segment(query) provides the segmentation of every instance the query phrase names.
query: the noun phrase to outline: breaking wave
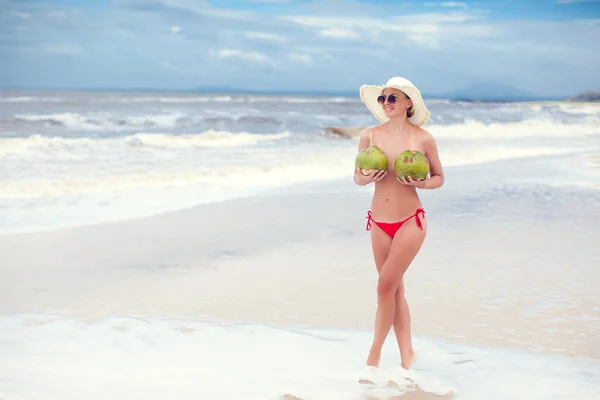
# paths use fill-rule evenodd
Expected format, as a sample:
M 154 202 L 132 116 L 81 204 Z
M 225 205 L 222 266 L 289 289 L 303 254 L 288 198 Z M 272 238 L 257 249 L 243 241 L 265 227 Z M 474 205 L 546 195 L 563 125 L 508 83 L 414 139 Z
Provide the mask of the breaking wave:
M 13 117 L 13 121 L 17 122 L 32 123 L 37 123 L 61 126 L 68 128 L 74 129 L 97 130 L 101 131 L 110 130 L 127 127 L 160 127 L 171 128 L 176 126 L 178 121 L 187 117 L 182 113 L 175 113 L 160 115 L 150 115 L 128 116 L 124 118 L 100 115 L 96 116 L 85 116 L 78 113 L 68 112 L 63 113 L 43 114 L 18 114 Z
M 0 156 L 25 151 L 43 151 L 47 149 L 59 150 L 63 149 L 71 151 L 75 148 L 106 150 L 117 147 L 130 146 L 144 146 L 171 149 L 196 148 L 200 147 L 209 148 L 228 147 L 251 146 L 266 141 L 277 141 L 290 137 L 289 132 L 284 132 L 273 134 L 234 133 L 226 131 L 209 130 L 198 134 L 185 134 L 179 135 L 164 133 L 150 133 L 142 132 L 131 135 L 113 138 L 99 138 L 85 137 L 73 138 L 44 136 L 37 134 L 24 138 L 0 138 Z

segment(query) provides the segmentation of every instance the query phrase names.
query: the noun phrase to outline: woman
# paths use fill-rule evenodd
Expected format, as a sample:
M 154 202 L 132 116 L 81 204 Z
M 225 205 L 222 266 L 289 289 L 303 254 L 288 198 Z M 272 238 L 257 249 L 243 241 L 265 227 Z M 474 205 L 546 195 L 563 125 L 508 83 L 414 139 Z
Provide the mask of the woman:
M 389 161 L 387 171 L 373 171 L 366 176 L 359 168 L 354 171 L 354 181 L 357 185 L 364 186 L 371 183 L 375 184 L 371 207 L 367 214 L 367 230 L 370 230 L 373 254 L 378 274 L 377 305 L 373 341 L 366 360 L 368 370 L 373 373 L 379 365 L 382 346 L 392 326 L 399 346 L 402 368 L 409 369 L 417 359 L 412 345 L 409 308 L 405 297 L 403 276 L 424 242 L 427 230 L 424 212 L 416 189 L 436 189 L 444 184 L 444 175 L 438 154 L 437 145 L 431 134 L 421 128 L 429 119 L 430 114 L 424 103 L 419 91 L 409 80 L 399 77 L 393 77 L 383 86 L 362 85 L 360 89 L 360 96 L 367 107 L 382 124 L 363 131 L 359 139 L 358 152 L 371 144 L 380 147 L 387 155 Z M 420 151 L 427 157 L 430 168 L 430 176 L 422 181 L 397 178 L 394 169 L 394 162 L 397 156 L 407 149 Z

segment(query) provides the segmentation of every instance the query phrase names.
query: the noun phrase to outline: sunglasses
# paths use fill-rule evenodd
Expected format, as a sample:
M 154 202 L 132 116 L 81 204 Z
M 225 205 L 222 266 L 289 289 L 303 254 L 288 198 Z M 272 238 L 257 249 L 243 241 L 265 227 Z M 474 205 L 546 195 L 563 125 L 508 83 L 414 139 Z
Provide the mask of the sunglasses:
M 387 97 L 387 99 L 389 104 L 394 104 L 398 98 L 399 97 L 393 94 L 392 94 Z M 378 96 L 377 100 L 379 104 L 384 104 L 386 99 L 386 97 L 385 95 L 382 95 Z

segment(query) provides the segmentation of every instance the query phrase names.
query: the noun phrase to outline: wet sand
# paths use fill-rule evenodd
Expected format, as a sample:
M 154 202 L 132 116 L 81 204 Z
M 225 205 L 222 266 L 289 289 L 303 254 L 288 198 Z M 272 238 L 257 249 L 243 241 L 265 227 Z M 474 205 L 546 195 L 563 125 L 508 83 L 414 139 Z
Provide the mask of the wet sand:
M 274 324 L 372 330 L 376 301 L 376 278 L 364 216 L 370 194 L 366 191 L 342 199 L 342 195 L 322 194 L 265 197 L 214 204 L 145 219 L 49 232 L 0 236 L 0 252 L 3 256 L 0 286 L 0 313 L 54 313 L 88 320 L 110 315 L 181 316 L 223 321 L 247 321 Z M 460 342 L 490 345 L 568 355 L 600 358 L 600 347 L 596 332 L 600 331 L 600 274 L 596 273 L 600 251 L 590 230 L 595 229 L 600 210 L 591 206 L 570 214 L 551 210 L 561 200 L 553 199 L 545 204 L 536 199 L 511 200 L 511 208 L 502 200 L 485 201 L 485 213 L 472 208 L 462 213 L 447 214 L 448 207 L 460 207 L 456 200 L 442 194 L 427 200 L 429 231 L 424 247 L 405 276 L 406 293 L 411 308 L 414 334 Z M 554 218 L 546 218 L 547 213 L 556 214 Z

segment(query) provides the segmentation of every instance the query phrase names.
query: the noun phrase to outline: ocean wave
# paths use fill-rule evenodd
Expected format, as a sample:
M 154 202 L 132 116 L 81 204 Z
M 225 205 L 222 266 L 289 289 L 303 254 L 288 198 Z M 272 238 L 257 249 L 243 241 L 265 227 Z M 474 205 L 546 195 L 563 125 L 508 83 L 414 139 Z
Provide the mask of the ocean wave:
M 253 189 L 262 188 L 267 189 L 294 183 L 309 182 L 351 176 L 353 165 L 352 153 L 339 151 L 324 155 L 308 155 L 301 160 L 299 156 L 291 162 L 284 160 L 270 160 L 266 162 L 247 160 L 247 162 L 236 165 L 227 165 L 208 162 L 205 166 L 185 167 L 165 171 L 153 167 L 140 172 L 124 171 L 104 175 L 88 172 L 85 177 L 61 176 L 52 178 L 17 180 L 10 180 L 3 184 L 0 179 L 0 199 L 11 199 L 41 198 L 79 194 L 110 193 L 140 189 L 155 189 L 173 187 L 188 187 L 198 185 L 208 185 L 239 190 L 244 188 Z
M 122 103 L 197 103 L 220 102 L 229 102 L 242 101 L 239 96 L 219 95 L 205 95 L 201 96 L 151 96 L 129 97 L 121 97 L 117 99 L 112 99 L 108 98 L 108 100 L 115 100 Z
M 475 138 L 516 138 L 514 139 L 537 137 L 541 138 L 550 137 L 570 137 L 596 135 L 600 133 L 600 120 L 595 123 L 590 120 L 588 124 L 574 123 L 565 123 L 540 119 L 530 119 L 518 122 L 498 123 L 492 123 L 486 124 L 482 122 L 470 119 L 465 119 L 464 123 L 447 125 L 434 125 L 424 128 L 436 136 L 442 137 Z
M 130 127 L 158 127 L 171 128 L 176 126 L 178 121 L 187 117 L 182 113 L 173 113 L 161 115 L 145 115 L 121 117 L 117 117 L 102 115 L 93 115 L 87 116 L 71 112 L 63 112 L 65 113 L 41 114 L 17 114 L 13 116 L 13 121 L 31 123 L 39 123 L 62 126 L 73 129 L 96 130 L 102 131 Z
M 110 150 L 122 145 L 141 147 L 145 146 L 149 147 L 169 149 L 176 149 L 200 147 L 214 148 L 225 147 L 251 146 L 263 141 L 278 141 L 289 137 L 291 135 L 287 131 L 274 134 L 254 134 L 245 132 L 235 133 L 224 131 L 209 130 L 196 134 L 187 134 L 177 135 L 165 133 L 150 133 L 142 132 L 121 137 L 103 138 L 81 137 L 76 138 L 54 137 L 36 134 L 23 138 L 0 138 L 0 156 L 27 151 L 45 151 L 49 149 L 63 149 L 71 151 L 75 148 L 93 149 L 93 148 Z
M 585 124 L 565 123 L 539 119 L 530 119 L 518 122 L 498 123 L 486 123 L 465 117 L 462 123 L 443 125 L 434 124 L 426 125 L 423 129 L 429 132 L 435 137 L 449 137 L 469 139 L 474 138 L 515 138 L 538 137 L 567 137 L 596 135 L 600 134 L 600 120 L 590 120 Z M 323 129 L 326 133 L 338 136 L 356 138 L 365 129 L 369 126 L 360 126 L 344 127 L 330 126 Z
M 141 189 L 163 188 L 175 185 L 181 187 L 205 185 L 231 190 L 242 188 L 273 188 L 289 184 L 347 177 L 351 179 L 356 149 L 356 138 L 342 140 L 325 135 L 299 139 L 286 131 L 272 134 L 208 130 L 197 134 L 180 134 L 140 132 L 120 137 L 79 137 L 75 138 L 34 135 L 24 138 L 0 138 L 0 159 L 6 167 L 0 175 L 0 197 L 13 199 L 114 192 Z M 476 121 L 448 126 L 433 126 L 428 128 L 438 140 L 440 157 L 445 167 L 480 164 L 510 159 L 588 152 L 600 136 L 600 125 L 553 124 L 542 120 L 533 120 L 520 123 L 498 124 L 483 124 Z
M 598 116 L 600 113 L 600 104 L 590 103 L 578 104 L 562 103 L 558 105 L 561 111 L 573 114 L 580 115 L 585 115 Z
M 31 103 L 35 102 L 46 103 L 55 103 L 61 101 L 61 97 L 51 97 L 29 96 L 8 96 L 6 97 L 0 97 L 0 103 Z
M 200 113 L 192 115 L 188 112 L 175 112 L 163 114 L 149 114 L 122 116 L 123 115 L 98 114 L 84 115 L 72 112 L 45 114 L 15 114 L 9 122 L 14 127 L 23 124 L 28 125 L 20 128 L 23 130 L 35 128 L 35 124 L 39 124 L 45 127 L 50 126 L 72 130 L 80 130 L 96 132 L 127 130 L 143 128 L 152 129 L 170 129 L 194 126 L 198 124 L 206 126 L 214 126 L 221 123 L 238 125 L 242 127 L 253 124 L 279 126 L 284 123 L 276 117 L 267 115 L 246 115 L 242 113 L 228 112 L 218 112 L 210 110 L 210 112 Z M 2 122 L 6 125 L 6 119 Z
M 284 132 L 276 134 L 255 134 L 243 132 L 241 133 L 235 133 L 224 131 L 218 131 L 210 130 L 197 135 L 190 134 L 186 135 L 174 135 L 163 133 L 139 133 L 126 137 L 125 140 L 129 145 L 146 146 L 152 146 L 164 148 L 213 147 L 226 147 L 249 146 L 254 145 L 262 141 L 275 141 L 290 137 L 288 132 Z
M 297 183 L 305 183 L 344 178 L 351 180 L 356 152 L 354 145 L 334 147 L 319 147 L 296 149 L 289 147 L 272 151 L 268 149 L 223 153 L 193 152 L 184 157 L 177 152 L 163 153 L 146 153 L 143 158 L 139 154 L 115 151 L 116 157 L 109 151 L 89 150 L 85 153 L 66 149 L 48 160 L 43 159 L 36 154 L 21 164 L 30 166 L 32 175 L 0 181 L 0 199 L 44 198 L 56 196 L 113 193 L 142 189 L 189 188 L 197 187 L 205 191 L 209 188 L 222 188 L 223 192 L 244 190 L 269 189 Z M 441 149 L 440 155 L 445 167 L 479 164 L 515 158 L 567 154 L 578 150 L 573 148 L 533 147 L 520 147 L 490 144 L 477 147 L 457 147 Z M 163 145 L 158 137 L 154 138 L 163 150 Z M 49 172 L 41 172 L 49 170 L 48 163 L 53 165 Z M 15 176 L 19 175 L 16 167 Z
M 114 100 L 124 103 L 206 103 L 210 102 L 225 103 L 251 103 L 272 102 L 276 103 L 280 102 L 289 103 L 354 103 L 361 101 L 357 98 L 338 96 L 296 96 L 272 94 L 273 95 L 257 95 L 242 93 L 234 94 L 210 94 L 195 96 L 151 96 L 129 97 L 122 97 Z

